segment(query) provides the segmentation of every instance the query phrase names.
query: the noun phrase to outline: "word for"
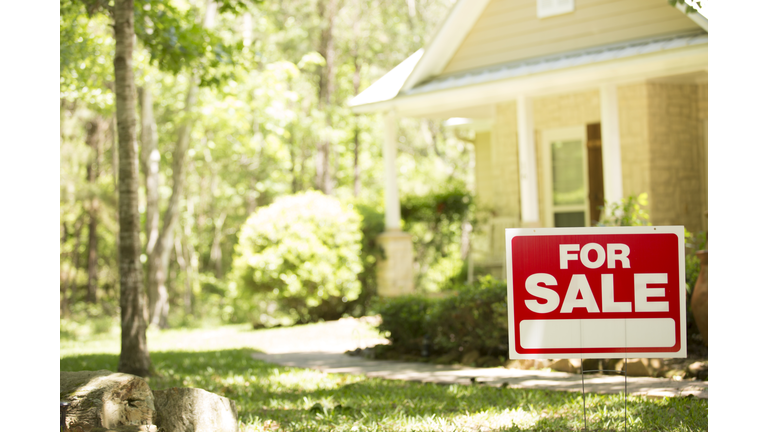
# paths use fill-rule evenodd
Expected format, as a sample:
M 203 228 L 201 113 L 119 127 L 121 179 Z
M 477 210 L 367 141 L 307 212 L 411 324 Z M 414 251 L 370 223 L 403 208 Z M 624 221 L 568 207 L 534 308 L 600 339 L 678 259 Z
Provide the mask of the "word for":
M 625 244 L 607 244 L 607 255 L 605 249 L 600 245 L 596 243 L 588 243 L 581 248 L 576 244 L 563 244 L 559 245 L 560 259 L 560 269 L 567 269 L 569 261 L 578 259 L 586 268 L 595 269 L 601 267 L 607 260 L 607 268 L 611 269 L 616 268 L 616 262 L 620 261 L 623 268 L 630 268 L 629 257 L 629 247 Z M 593 261 L 589 259 L 589 254 L 592 250 L 596 252 L 596 259 Z M 570 252 L 578 252 L 578 254 Z

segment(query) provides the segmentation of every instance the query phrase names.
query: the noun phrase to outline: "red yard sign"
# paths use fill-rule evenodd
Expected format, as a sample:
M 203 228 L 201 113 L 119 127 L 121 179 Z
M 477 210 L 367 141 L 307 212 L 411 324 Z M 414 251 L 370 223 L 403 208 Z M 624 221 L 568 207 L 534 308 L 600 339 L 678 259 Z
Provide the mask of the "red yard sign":
M 685 273 L 684 260 L 684 228 L 679 226 L 665 227 L 565 228 L 506 229 L 510 358 L 593 358 L 686 357 Z

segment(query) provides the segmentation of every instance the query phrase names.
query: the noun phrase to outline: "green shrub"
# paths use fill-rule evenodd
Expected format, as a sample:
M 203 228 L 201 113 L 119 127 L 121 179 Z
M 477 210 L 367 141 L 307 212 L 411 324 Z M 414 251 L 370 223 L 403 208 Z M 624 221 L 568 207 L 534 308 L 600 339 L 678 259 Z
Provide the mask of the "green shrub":
M 377 262 L 383 255 L 383 249 L 377 242 L 377 236 L 384 232 L 385 228 L 383 208 L 358 201 L 355 205 L 356 211 L 362 216 L 361 229 L 362 234 L 361 243 L 361 253 L 362 271 L 357 275 L 361 285 L 361 294 L 357 299 L 349 304 L 348 313 L 353 316 L 362 316 L 368 313 L 372 300 L 375 296 L 377 288 L 376 269 Z
M 404 230 L 413 236 L 414 252 L 416 267 L 415 283 L 418 290 L 425 292 L 436 292 L 447 286 L 466 279 L 466 268 L 461 248 L 462 242 L 462 226 L 464 222 L 471 222 L 474 215 L 474 203 L 471 193 L 462 185 L 450 185 L 437 192 L 421 196 L 406 196 L 401 202 L 402 217 L 404 222 Z
M 508 351 L 507 287 L 505 282 L 486 275 L 471 285 L 459 286 L 456 294 L 447 297 L 438 302 L 429 324 L 431 329 L 430 334 L 434 335 L 434 351 L 444 353 L 477 351 L 482 355 L 505 355 Z
M 445 297 L 432 299 L 419 295 L 406 296 L 385 300 L 379 309 L 382 319 L 379 330 L 383 332 L 392 344 L 392 349 L 402 353 L 420 354 L 424 343 L 424 337 L 428 336 L 430 347 L 430 353 L 436 355 L 449 353 L 477 351 L 482 355 L 505 355 L 508 350 L 507 290 L 505 282 L 487 276 L 470 285 L 459 286 L 456 292 Z
M 421 295 L 410 295 L 398 297 L 381 299 L 378 308 L 382 320 L 378 330 L 390 340 L 393 349 L 405 353 L 420 353 L 424 337 L 430 330 L 427 317 L 433 313 L 436 300 L 427 298 Z
M 650 217 L 648 213 L 645 209 L 648 204 L 647 193 L 640 193 L 637 197 L 631 195 L 617 203 L 608 204 L 608 208 L 602 207 L 601 218 L 597 225 L 602 226 L 646 226 L 650 225 Z
M 315 191 L 282 198 L 252 214 L 241 229 L 234 265 L 234 279 L 238 286 L 238 307 L 249 307 L 247 314 L 255 326 L 287 325 L 339 318 L 343 312 L 346 303 L 357 298 L 361 291 L 358 276 L 362 269 L 360 257 L 361 247 L 360 216 L 349 206 L 344 206 L 334 198 Z

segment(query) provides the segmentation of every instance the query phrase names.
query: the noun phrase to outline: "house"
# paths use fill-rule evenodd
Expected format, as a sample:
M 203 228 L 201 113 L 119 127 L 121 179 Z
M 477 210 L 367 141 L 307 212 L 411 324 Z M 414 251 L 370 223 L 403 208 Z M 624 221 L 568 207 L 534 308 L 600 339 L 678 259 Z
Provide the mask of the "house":
M 522 227 L 589 226 L 599 219 L 600 205 L 647 192 L 652 223 L 658 225 L 683 225 L 693 233 L 707 228 L 707 139 L 708 43 L 707 20 L 696 12 L 689 14 L 663 0 L 458 0 L 430 44 L 405 60 L 351 101 L 355 113 L 384 112 L 386 232 L 379 238 L 388 258 L 380 264 L 379 288 L 382 295 L 395 295 L 413 290 L 411 239 L 400 230 L 400 215 L 395 163 L 397 118 L 404 117 L 435 118 L 474 131 L 476 190 L 479 204 L 490 210 L 491 217 L 473 238 L 473 261 L 477 269 L 502 277 L 504 270 L 504 228 Z

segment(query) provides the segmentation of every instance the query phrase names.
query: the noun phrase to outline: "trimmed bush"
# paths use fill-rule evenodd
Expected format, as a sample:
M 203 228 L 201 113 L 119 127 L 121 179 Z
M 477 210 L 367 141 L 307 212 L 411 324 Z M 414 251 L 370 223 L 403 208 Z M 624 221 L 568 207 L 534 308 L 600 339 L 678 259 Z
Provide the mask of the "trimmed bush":
M 507 287 L 505 282 L 486 276 L 475 283 L 459 288 L 456 294 L 442 299 L 437 303 L 435 312 L 430 317 L 428 324 L 432 330 L 435 351 L 445 353 L 456 351 L 464 352 L 477 351 L 484 356 L 494 356 L 507 354 L 508 348 Z
M 316 192 L 308 192 L 279 199 L 274 203 L 255 212 L 245 223 L 239 237 L 234 265 L 234 279 L 237 283 L 239 296 L 238 307 L 247 307 L 246 316 L 257 326 L 287 325 L 340 318 L 346 303 L 357 298 L 361 290 L 358 274 L 362 271 L 360 217 L 352 208 L 344 206 L 335 198 Z
M 419 295 L 408 295 L 387 299 L 382 299 L 378 309 L 382 319 L 379 329 L 390 341 L 393 349 L 403 353 L 420 353 L 424 336 L 431 330 L 428 325 L 429 320 L 427 317 L 434 313 L 436 300 Z
M 447 184 L 439 191 L 420 196 L 406 195 L 401 202 L 402 217 L 404 222 L 404 230 L 412 235 L 416 265 L 415 283 L 418 291 L 437 292 L 467 278 L 465 261 L 467 250 L 462 252 L 462 227 L 464 222 L 473 222 L 475 207 L 472 195 L 463 185 Z
M 379 328 L 391 342 L 392 350 L 403 353 L 420 355 L 427 335 L 431 355 L 477 351 L 483 356 L 495 356 L 506 355 L 508 348 L 507 288 L 505 282 L 487 276 L 472 284 L 459 287 L 455 292 L 443 298 L 429 299 L 423 296 L 406 296 L 386 300 L 379 308 L 382 319 Z

